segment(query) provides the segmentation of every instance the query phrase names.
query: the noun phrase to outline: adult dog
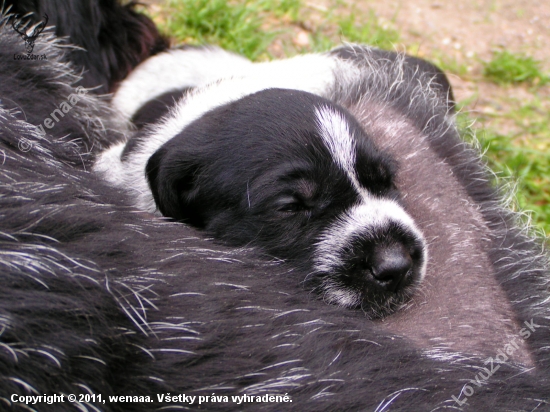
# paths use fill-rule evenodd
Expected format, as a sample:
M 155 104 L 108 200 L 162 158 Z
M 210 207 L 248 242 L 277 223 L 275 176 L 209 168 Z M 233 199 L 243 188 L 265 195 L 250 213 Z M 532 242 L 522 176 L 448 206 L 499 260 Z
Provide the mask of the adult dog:
M 334 101 L 353 115 L 381 150 L 387 150 L 402 163 L 395 179 L 406 209 L 423 233 L 430 251 L 424 283 L 406 308 L 382 321 L 367 320 L 362 312 L 324 304 L 296 285 L 297 272 L 286 266 L 256 257 L 251 250 L 218 246 L 189 226 L 167 221 L 136 209 L 124 191 L 113 189 L 89 171 L 97 151 L 126 138 L 117 131 L 124 129 L 101 101 L 86 93 L 43 135 L 37 127 L 74 93 L 77 80 L 51 37 L 41 36 L 35 46 L 48 55 L 48 61 L 13 61 L 22 40 L 3 19 L 0 29 L 0 148 L 3 161 L 0 170 L 1 209 L 0 300 L 0 404 L 7 410 L 68 411 L 72 410 L 139 411 L 187 407 L 214 410 L 406 410 L 466 409 L 471 410 L 521 410 L 547 407 L 549 394 L 548 271 L 546 257 L 537 255 L 537 244 L 519 228 L 512 213 L 500 206 L 497 194 L 491 188 L 477 154 L 459 141 L 454 125 L 448 122 L 446 101 L 435 95 L 430 113 L 417 113 L 414 102 L 405 109 L 391 105 L 393 98 L 413 86 L 431 90 L 428 84 L 397 82 L 404 60 L 370 59 L 368 52 L 355 53 L 360 67 L 367 58 L 376 70 L 361 70 L 356 89 L 341 88 L 345 101 Z M 38 396 L 65 395 L 54 403 Z M 267 394 L 278 395 L 282 403 L 271 402 Z M 68 403 L 68 394 L 76 395 L 76 403 Z M 430 133 L 432 127 L 447 133 Z

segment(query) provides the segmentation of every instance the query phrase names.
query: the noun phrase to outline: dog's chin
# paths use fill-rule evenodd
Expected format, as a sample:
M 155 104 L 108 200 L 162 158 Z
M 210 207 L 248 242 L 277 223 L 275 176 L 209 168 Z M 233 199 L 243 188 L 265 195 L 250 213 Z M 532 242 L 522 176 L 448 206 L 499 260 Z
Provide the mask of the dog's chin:
M 388 316 L 404 307 L 410 300 L 420 283 L 420 275 L 415 271 L 403 283 L 396 291 L 389 291 L 382 288 L 374 282 L 367 280 L 350 282 L 348 276 L 324 273 L 317 273 L 311 280 L 317 284 L 315 288 L 324 301 L 327 303 L 351 309 L 358 309 L 362 310 L 368 319 L 379 319 Z

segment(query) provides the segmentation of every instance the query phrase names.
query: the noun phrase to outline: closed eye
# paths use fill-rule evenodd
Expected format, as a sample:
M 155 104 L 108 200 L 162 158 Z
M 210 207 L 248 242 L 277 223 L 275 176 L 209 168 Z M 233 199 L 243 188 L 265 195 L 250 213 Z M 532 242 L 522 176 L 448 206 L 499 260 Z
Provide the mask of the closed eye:
M 296 197 L 285 197 L 278 200 L 277 203 L 276 209 L 278 212 L 291 214 L 302 213 L 310 213 L 313 208 L 314 207 L 307 204 L 298 198 Z

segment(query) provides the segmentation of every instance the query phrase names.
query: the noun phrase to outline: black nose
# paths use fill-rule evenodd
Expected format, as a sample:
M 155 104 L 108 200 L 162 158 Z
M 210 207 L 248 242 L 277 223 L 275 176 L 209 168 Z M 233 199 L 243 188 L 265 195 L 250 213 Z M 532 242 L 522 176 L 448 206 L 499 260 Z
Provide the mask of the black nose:
M 376 282 L 387 291 L 396 292 L 399 288 L 403 280 L 412 267 L 413 263 L 412 259 L 406 247 L 400 243 L 383 246 L 376 247 L 369 260 L 368 265 Z

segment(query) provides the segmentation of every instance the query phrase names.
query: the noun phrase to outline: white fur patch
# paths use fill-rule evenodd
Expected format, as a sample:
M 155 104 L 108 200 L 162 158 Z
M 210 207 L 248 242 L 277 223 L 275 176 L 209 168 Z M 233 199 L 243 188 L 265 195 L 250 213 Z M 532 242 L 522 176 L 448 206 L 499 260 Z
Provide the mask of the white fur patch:
M 255 91 L 276 87 L 306 91 L 323 96 L 327 91 L 327 86 L 333 82 L 333 70 L 337 69 L 342 74 L 348 71 L 356 72 L 357 68 L 350 63 L 346 63 L 328 55 L 316 54 L 301 55 L 290 59 L 266 62 L 254 63 L 243 57 L 216 47 L 205 47 L 203 48 L 175 49 L 164 52 L 150 58 L 141 64 L 122 82 L 113 98 L 113 105 L 129 120 L 146 102 L 167 92 L 190 87 L 199 88 L 223 79 L 236 78 L 255 78 L 265 86 Z
M 334 160 L 349 177 L 355 187 L 359 187 L 355 171 L 356 147 L 354 138 L 351 134 L 346 120 L 342 114 L 328 107 L 321 107 L 316 110 L 317 121 L 320 134 L 326 146 L 329 150 Z
M 385 228 L 392 222 L 399 224 L 420 240 L 424 242 L 424 237 L 410 216 L 402 207 L 392 200 L 371 196 L 362 198 L 361 202 L 347 211 L 325 230 L 317 244 L 316 269 L 322 272 L 330 273 L 345 263 L 341 258 L 346 248 L 351 244 L 353 239 L 375 233 Z M 426 269 L 422 268 L 422 278 Z
M 361 305 L 362 300 L 362 296 L 361 292 L 349 289 L 339 284 L 331 278 L 327 278 L 323 280 L 323 297 L 324 301 L 330 304 L 333 304 L 344 307 L 357 307 Z
M 252 62 L 240 56 L 215 47 L 207 47 L 203 48 L 174 49 L 161 53 L 146 60 L 142 63 L 122 82 L 113 98 L 112 103 L 128 120 L 147 102 L 167 92 L 190 87 L 199 87 L 221 78 L 237 74 L 245 70 Z
M 424 238 L 412 219 L 401 206 L 391 200 L 369 197 L 363 197 L 361 203 L 351 208 L 346 212 L 332 225 L 325 230 L 316 246 L 314 265 L 315 270 L 320 273 L 334 273 L 346 265 L 345 257 L 346 248 L 350 247 L 354 239 L 364 237 L 382 230 L 391 223 L 398 223 L 415 236 L 423 245 L 423 255 L 422 265 L 419 269 L 420 275 L 416 282 L 419 282 L 424 278 L 428 259 L 426 245 Z M 335 304 L 345 307 L 356 307 L 361 305 L 364 291 L 354 290 L 339 282 L 336 277 L 324 277 L 321 285 L 324 299 L 327 303 Z

